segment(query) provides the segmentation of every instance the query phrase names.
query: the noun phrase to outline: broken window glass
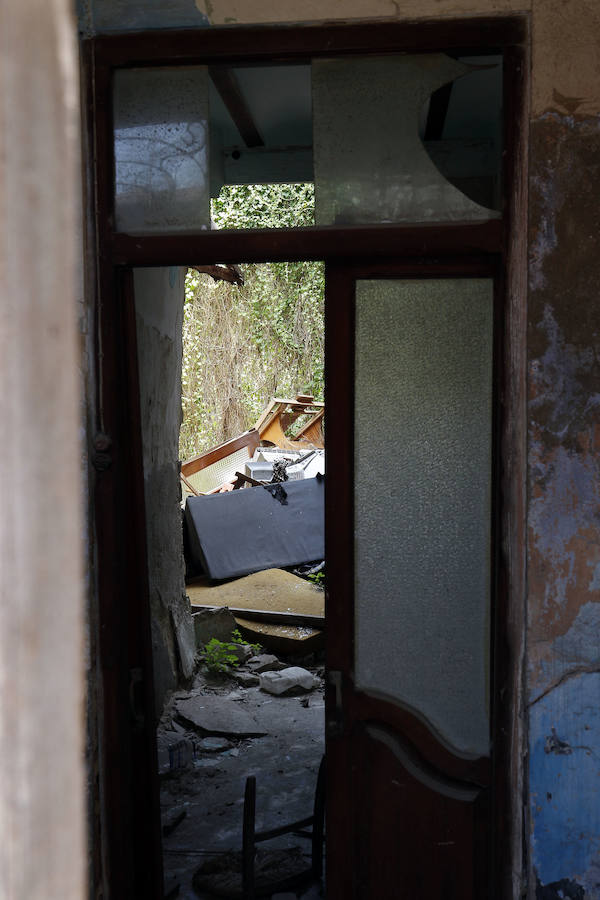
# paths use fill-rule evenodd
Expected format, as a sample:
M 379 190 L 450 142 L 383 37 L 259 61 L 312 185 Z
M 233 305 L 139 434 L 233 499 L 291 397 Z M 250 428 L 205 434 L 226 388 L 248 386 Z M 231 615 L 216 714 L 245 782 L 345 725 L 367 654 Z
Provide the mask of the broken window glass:
M 312 61 L 316 221 L 318 225 L 482 220 L 497 217 L 499 212 L 478 203 L 456 186 L 462 179 L 479 178 L 480 184 L 469 183 L 479 200 L 493 204 L 497 197 L 501 95 L 498 63 L 475 69 L 442 53 Z M 446 85 L 453 89 L 437 95 L 433 104 L 430 98 Z M 474 130 L 473 116 L 480 125 Z M 444 128 L 454 136 L 447 139 Z M 457 90 L 461 78 L 465 83 Z

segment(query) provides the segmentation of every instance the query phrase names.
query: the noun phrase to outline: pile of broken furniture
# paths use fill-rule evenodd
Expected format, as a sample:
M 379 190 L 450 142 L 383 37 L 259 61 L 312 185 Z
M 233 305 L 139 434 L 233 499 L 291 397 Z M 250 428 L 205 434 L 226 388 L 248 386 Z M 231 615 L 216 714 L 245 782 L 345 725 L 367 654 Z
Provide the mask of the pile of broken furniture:
M 293 400 L 274 398 L 251 430 L 181 464 L 182 491 L 184 500 L 184 543 L 187 573 L 187 592 L 195 615 L 217 608 L 228 607 L 245 639 L 286 655 L 305 655 L 322 647 L 324 620 L 324 593 L 290 570 L 300 570 L 302 574 L 322 569 L 324 556 L 324 404 L 306 395 L 299 395 Z

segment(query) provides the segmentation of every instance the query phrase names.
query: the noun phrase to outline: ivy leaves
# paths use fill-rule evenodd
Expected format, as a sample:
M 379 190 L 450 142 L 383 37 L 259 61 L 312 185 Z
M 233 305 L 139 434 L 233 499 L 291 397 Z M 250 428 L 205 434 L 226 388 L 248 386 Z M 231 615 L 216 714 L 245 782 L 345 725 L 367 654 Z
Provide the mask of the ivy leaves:
M 323 395 L 323 321 L 324 267 L 318 262 L 291 262 L 242 266 L 245 283 L 242 287 L 214 281 L 208 276 L 189 269 L 186 280 L 184 318 L 184 356 L 182 374 L 183 422 L 180 439 L 180 455 L 183 460 L 234 436 L 251 427 L 272 396 L 294 396 L 298 392 L 313 394 L 319 400 Z M 212 205 L 214 228 L 263 228 L 309 226 L 314 223 L 314 189 L 312 184 L 274 184 L 268 185 L 227 185 Z

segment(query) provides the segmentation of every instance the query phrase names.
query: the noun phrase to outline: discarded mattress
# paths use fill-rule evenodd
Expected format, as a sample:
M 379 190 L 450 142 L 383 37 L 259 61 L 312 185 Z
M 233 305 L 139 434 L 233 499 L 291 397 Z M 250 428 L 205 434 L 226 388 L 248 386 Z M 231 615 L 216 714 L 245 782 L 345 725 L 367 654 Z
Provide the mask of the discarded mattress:
M 282 568 L 324 558 L 324 478 L 317 477 L 262 487 L 255 487 L 219 494 L 188 498 L 185 509 L 186 545 L 192 567 L 200 566 L 212 580 L 222 580 L 248 574 L 270 568 Z

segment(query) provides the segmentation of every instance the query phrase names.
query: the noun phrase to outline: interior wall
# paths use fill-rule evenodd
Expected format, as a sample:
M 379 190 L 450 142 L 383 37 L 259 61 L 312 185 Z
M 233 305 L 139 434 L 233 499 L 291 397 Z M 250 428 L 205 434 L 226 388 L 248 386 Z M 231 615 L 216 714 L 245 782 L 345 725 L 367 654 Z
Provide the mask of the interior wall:
M 190 607 L 185 592 L 179 474 L 179 433 L 181 422 L 182 321 L 186 268 L 135 269 L 134 278 L 144 473 L 149 584 L 152 621 L 152 638 L 156 708 L 160 715 L 167 692 L 177 687 L 177 683 L 192 676 L 195 656 L 195 642 Z
M 523 761 L 529 802 L 523 807 L 528 878 L 522 882 L 531 897 L 600 897 L 600 788 L 594 766 L 600 753 L 600 652 L 597 637 L 600 620 L 600 524 L 598 517 L 600 444 L 597 410 L 600 394 L 600 368 L 597 355 L 600 267 L 600 234 L 597 195 L 600 153 L 600 7 L 592 0 L 252 0 L 173 0 L 140 5 L 121 0 L 86 1 L 81 29 L 90 33 L 146 28 L 372 19 L 407 20 L 527 12 L 531 23 L 531 117 L 529 125 L 529 193 L 530 197 L 528 295 L 521 302 L 528 305 L 527 368 L 529 390 L 527 454 L 528 554 L 527 622 L 517 621 L 514 626 L 527 632 L 527 652 L 522 723 L 529 736 L 529 759 Z M 514 896 L 521 890 L 521 872 L 516 873 Z
M 86 895 L 84 808 L 84 607 L 81 422 L 77 315 L 81 292 L 78 276 L 80 172 L 75 21 L 68 0 L 32 0 L 26 4 L 0 3 L 0 431 L 0 897 L 77 900 Z
M 531 834 L 531 888 L 544 897 L 600 897 L 600 788 L 597 763 L 600 756 L 600 525 L 598 514 L 600 499 L 600 361 L 598 357 L 600 310 L 600 211 L 591 186 L 600 179 L 599 9 L 578 1 L 567 5 L 548 3 L 552 15 L 537 23 L 538 39 L 547 42 L 544 55 L 538 42 L 536 57 L 551 83 L 535 94 L 536 110 L 531 123 L 530 186 L 529 357 L 529 507 L 528 678 Z M 571 66 L 556 66 L 553 57 L 571 61 Z

